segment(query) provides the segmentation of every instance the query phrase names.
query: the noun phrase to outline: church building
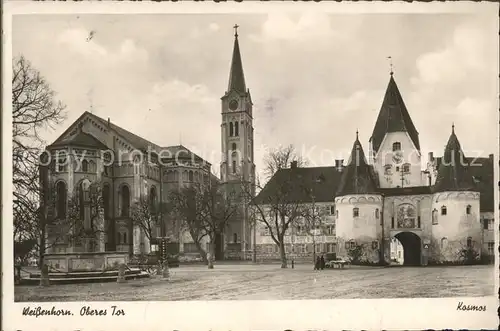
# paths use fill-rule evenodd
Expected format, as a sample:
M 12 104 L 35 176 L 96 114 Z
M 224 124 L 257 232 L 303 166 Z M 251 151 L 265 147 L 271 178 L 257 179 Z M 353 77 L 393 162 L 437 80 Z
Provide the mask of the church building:
M 256 198 L 257 203 L 266 207 L 266 201 L 276 193 L 285 181 L 304 181 L 315 187 L 314 203 L 323 209 L 323 220 L 312 240 L 310 235 L 301 231 L 303 221 L 299 215 L 287 232 L 285 239 L 285 248 L 289 257 L 308 257 L 315 253 L 334 253 L 338 257 L 356 259 L 360 262 L 377 264 L 383 259 L 389 263 L 391 259 L 391 246 L 394 250 L 392 259 L 411 265 L 421 265 L 445 263 L 459 263 L 471 251 L 475 258 L 494 257 L 493 221 L 494 217 L 493 155 L 481 158 L 473 158 L 464 154 L 453 124 L 443 156 L 438 158 L 429 153 L 429 162 L 422 167 L 422 153 L 418 135 L 391 71 L 384 99 L 370 139 L 366 154 L 356 131 L 349 161 L 345 166 L 343 160 L 336 160 L 335 166 L 327 167 L 299 168 L 294 162 L 289 169 L 280 169 L 270 180 Z M 270 238 L 269 229 L 261 224 L 256 243 L 259 259 L 270 259 L 279 257 L 278 247 Z M 291 200 L 296 201 L 296 191 L 305 187 L 303 183 L 299 185 L 289 185 Z M 305 206 L 311 203 L 311 196 L 305 196 L 296 203 Z
M 168 202 L 169 192 L 194 183 L 203 183 L 208 185 L 215 180 L 224 185 L 228 193 L 234 192 L 242 187 L 242 183 L 252 183 L 255 177 L 252 105 L 250 91 L 246 86 L 241 57 L 237 29 L 235 35 L 228 87 L 221 99 L 221 149 L 223 157 L 220 166 L 221 178 L 216 178 L 212 173 L 212 165 L 184 146 L 160 146 L 125 129 L 113 122 L 110 118 L 106 120 L 90 112 L 84 112 L 62 135 L 49 145 L 41 156 L 40 174 L 42 193 L 41 207 L 45 212 L 48 225 L 46 231 L 47 253 L 97 252 L 114 251 L 128 252 L 132 255 L 148 253 L 160 237 L 169 239 L 169 252 L 198 255 L 198 249 L 189 234 L 184 230 L 180 221 L 157 210 L 156 215 L 160 220 L 149 235 L 132 221 L 132 208 L 137 201 Z M 233 220 L 217 235 L 215 259 L 241 259 L 251 258 L 251 232 L 247 207 L 242 204 L 238 219 Z M 87 235 L 71 236 L 72 228 L 67 219 L 80 220 Z M 208 244 L 205 238 L 203 248 L 208 251 Z

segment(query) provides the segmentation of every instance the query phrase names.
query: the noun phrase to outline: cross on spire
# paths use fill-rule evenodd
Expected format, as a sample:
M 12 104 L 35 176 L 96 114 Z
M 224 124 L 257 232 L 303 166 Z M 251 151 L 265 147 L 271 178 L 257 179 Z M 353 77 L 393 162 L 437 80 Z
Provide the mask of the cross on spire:
M 392 77 L 393 73 L 393 67 L 392 56 L 388 56 L 387 59 L 389 60 L 390 70 L 390 74 Z
M 235 24 L 233 27 L 235 31 L 235 37 L 238 37 L 238 33 L 237 28 L 238 30 L 239 25 Z
M 452 133 L 454 133 L 454 129 L 455 127 L 454 122 L 452 122 Z

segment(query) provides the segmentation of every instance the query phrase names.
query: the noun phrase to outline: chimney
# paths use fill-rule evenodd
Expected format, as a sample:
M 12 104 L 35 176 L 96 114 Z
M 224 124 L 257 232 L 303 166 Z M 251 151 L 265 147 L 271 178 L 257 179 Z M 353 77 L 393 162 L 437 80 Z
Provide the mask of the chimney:
M 291 163 L 291 167 L 292 169 L 296 169 L 298 166 L 298 162 L 296 161 L 292 161 Z
M 108 116 L 108 120 L 107 123 L 108 129 L 110 126 L 110 119 Z
M 428 158 L 429 160 L 427 161 L 432 162 L 434 161 L 433 152 L 429 152 L 428 154 Z
M 337 171 L 341 172 L 343 169 L 343 161 L 345 160 L 341 159 L 336 159 L 335 162 L 335 167 Z

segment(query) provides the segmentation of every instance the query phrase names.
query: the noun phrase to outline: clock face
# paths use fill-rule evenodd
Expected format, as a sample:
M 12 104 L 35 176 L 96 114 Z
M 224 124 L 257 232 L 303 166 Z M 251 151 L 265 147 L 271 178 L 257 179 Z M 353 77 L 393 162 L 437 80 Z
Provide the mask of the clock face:
M 236 100 L 231 100 L 229 103 L 229 109 L 234 111 L 235 110 L 238 108 L 238 101 Z

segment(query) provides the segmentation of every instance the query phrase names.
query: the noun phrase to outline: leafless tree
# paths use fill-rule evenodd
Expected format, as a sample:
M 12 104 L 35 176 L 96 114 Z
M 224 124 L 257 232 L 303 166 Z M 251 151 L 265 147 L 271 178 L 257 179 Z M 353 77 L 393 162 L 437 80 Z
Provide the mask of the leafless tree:
M 291 167 L 292 162 L 296 161 L 298 167 L 306 166 L 307 162 L 297 151 L 293 145 L 286 146 L 281 146 L 277 148 L 270 151 L 264 158 L 264 175 L 268 181 L 275 173 L 281 169 L 287 168 Z
M 310 200 L 310 202 L 304 203 L 301 207 L 301 211 L 300 224 L 303 228 L 305 233 L 312 238 L 313 252 L 313 261 L 317 260 L 316 259 L 316 236 L 323 234 L 323 227 L 325 223 L 327 214 L 324 208 L 316 203 L 316 201 L 314 193 L 314 189 L 308 188 L 304 188 L 305 193 Z
M 186 229 L 188 230 L 202 257 L 207 263 L 209 268 L 213 268 L 213 258 L 215 255 L 215 240 L 217 235 L 223 233 L 229 222 L 235 218 L 240 211 L 240 195 L 228 193 L 224 185 L 214 181 L 210 185 L 194 184 L 181 189 L 177 192 L 173 192 L 172 201 L 174 201 L 175 209 L 181 218 Z M 201 242 L 204 237 L 208 237 L 209 249 L 209 257 L 206 252 L 202 247 Z
M 161 213 L 164 217 L 168 216 L 171 211 L 171 204 L 166 202 L 160 202 L 154 201 L 146 196 L 141 196 L 138 201 L 135 202 L 131 209 L 132 225 L 138 227 L 144 232 L 150 243 L 150 252 L 151 250 L 151 242 L 156 236 L 160 222 L 158 217 Z
M 174 217 L 178 218 L 180 221 L 181 232 L 188 231 L 196 247 L 204 262 L 207 262 L 207 253 L 202 246 L 202 241 L 206 236 L 207 234 L 204 227 L 204 221 L 202 209 L 202 201 L 200 191 L 195 187 L 189 186 L 187 187 L 183 187 L 176 191 L 172 191 L 169 196 L 172 205 Z
M 39 156 L 45 143 L 42 137 L 43 132 L 62 122 L 65 118 L 64 105 L 60 102 L 55 100 L 55 93 L 50 87 L 48 83 L 42 76 L 24 57 L 20 56 L 13 60 L 12 70 L 13 139 L 13 202 L 14 240 L 18 242 L 22 238 L 30 237 L 37 234 L 36 241 L 40 244 L 42 232 L 37 230 L 42 229 L 47 222 L 47 211 L 40 207 L 40 197 Z
M 256 198 L 252 198 L 252 213 L 256 224 L 262 224 L 269 232 L 272 239 L 279 248 L 281 263 L 281 268 L 287 268 L 287 258 L 285 248 L 285 239 L 290 227 L 303 215 L 302 204 L 304 186 L 304 179 L 299 176 L 293 171 L 287 171 L 283 169 L 290 167 L 292 162 L 297 161 L 297 166 L 302 166 L 306 164 L 305 160 L 299 156 L 292 145 L 285 147 L 281 147 L 270 152 L 265 158 L 265 171 L 269 181 L 265 187 L 261 187 L 258 179 L 255 184 L 247 184 L 243 190 L 249 198 L 253 192 L 259 192 Z M 253 188 L 248 185 L 255 185 Z

